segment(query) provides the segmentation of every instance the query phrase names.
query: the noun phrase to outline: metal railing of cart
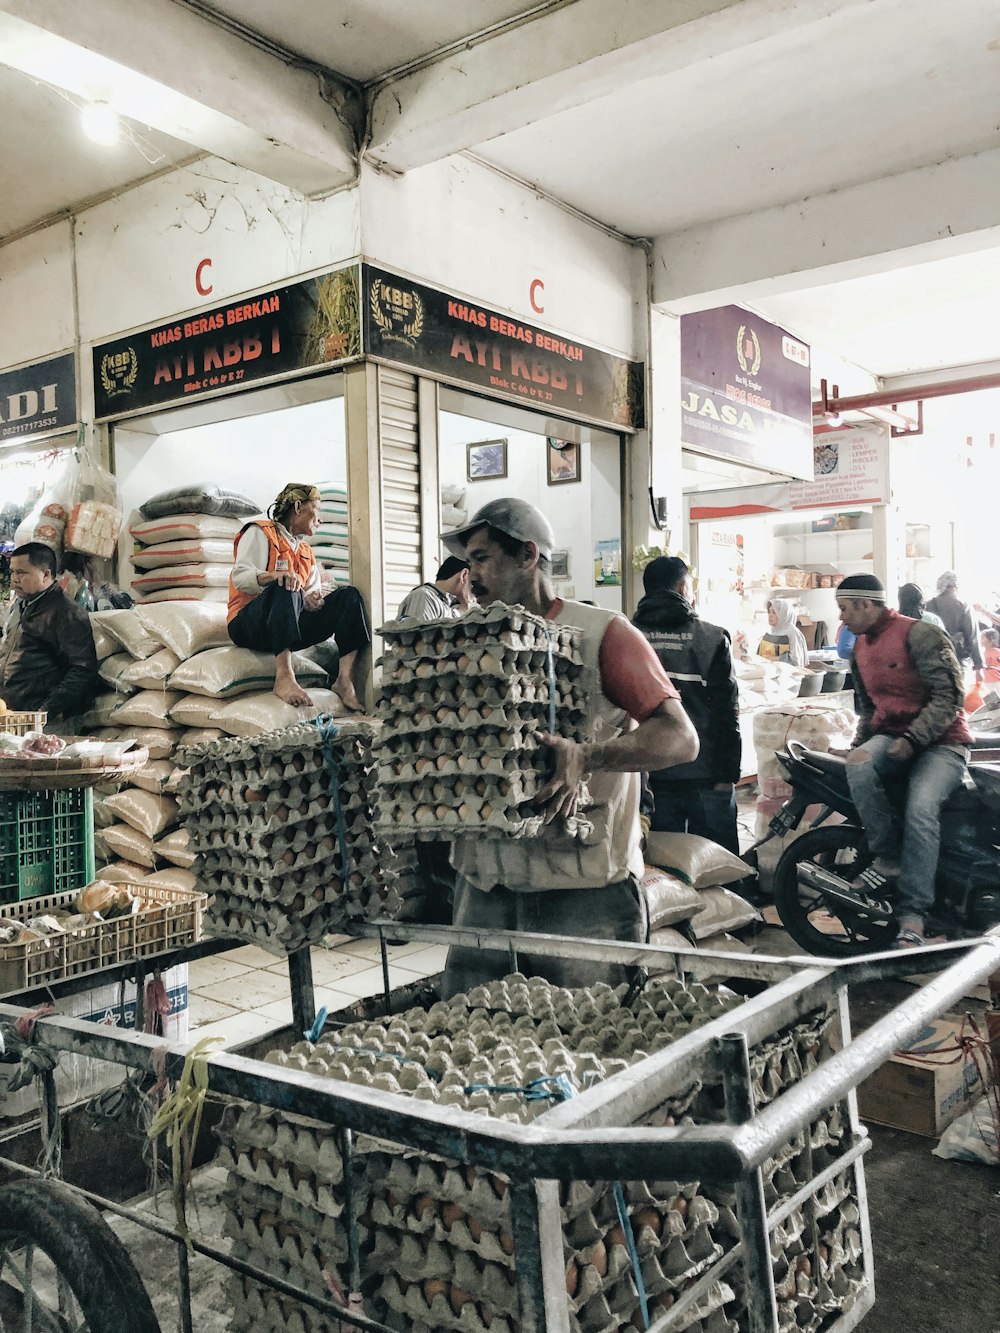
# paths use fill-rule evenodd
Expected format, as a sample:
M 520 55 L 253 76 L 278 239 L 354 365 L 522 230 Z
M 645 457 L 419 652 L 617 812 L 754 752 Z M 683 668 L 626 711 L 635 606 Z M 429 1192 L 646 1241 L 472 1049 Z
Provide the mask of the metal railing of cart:
M 769 1240 L 775 1228 L 835 1176 L 853 1166 L 860 1203 L 865 1285 L 858 1299 L 826 1332 L 845 1333 L 856 1325 L 875 1301 L 861 1157 L 872 1144 L 858 1116 L 854 1088 L 929 1021 L 958 1002 L 970 988 L 1000 968 L 1000 930 L 981 940 L 867 957 L 837 965 L 818 959 L 733 955 L 532 935 L 380 922 L 354 928 L 354 934 L 381 938 L 387 985 L 386 941 L 417 940 L 507 949 L 515 966 L 518 951 L 646 966 L 672 962 L 679 972 L 712 971 L 769 982 L 766 990 L 635 1065 L 578 1095 L 526 1126 L 451 1107 L 445 1120 L 439 1107 L 373 1088 L 363 1088 L 225 1052 L 209 1053 L 204 1060 L 210 1094 L 306 1116 L 338 1128 L 345 1164 L 351 1161 L 353 1135 L 360 1134 L 509 1177 L 521 1333 L 566 1333 L 570 1326 L 557 1184 L 561 1181 L 696 1180 L 734 1189 L 742 1239 L 711 1266 L 676 1305 L 649 1323 L 650 1333 L 667 1333 L 678 1326 L 703 1291 L 741 1261 L 745 1271 L 749 1333 L 778 1333 L 778 1318 Z M 757 1112 L 753 1104 L 748 1052 L 769 1036 L 829 1004 L 839 1008 L 843 1047 Z M 74 1053 L 177 1079 L 189 1047 L 65 1017 L 43 1016 L 35 1024 L 34 1039 L 58 1052 Z M 846 1101 L 850 1127 L 842 1153 L 795 1194 L 768 1212 L 760 1167 L 825 1110 Z M 195 1237 L 192 1250 L 345 1326 L 389 1333 L 388 1326 L 225 1253 Z M 721 1079 L 725 1092 L 726 1123 L 652 1129 L 634 1123 L 684 1089 L 695 1077 Z M 846 991 L 852 983 L 934 971 L 932 979 L 860 1036 L 851 1039 Z M 80 1190 L 101 1207 L 176 1243 L 181 1329 L 193 1330 L 186 1237 L 154 1217 Z M 42 1110 L 50 1132 L 58 1132 L 54 1082 L 50 1074 L 42 1076 Z M 349 1225 L 349 1284 L 357 1290 L 360 1267 L 358 1227 Z M 26 1011 L 0 1003 L 0 1019 L 13 1022 Z M 31 1176 L 32 1170 L 0 1157 L 5 1168 Z

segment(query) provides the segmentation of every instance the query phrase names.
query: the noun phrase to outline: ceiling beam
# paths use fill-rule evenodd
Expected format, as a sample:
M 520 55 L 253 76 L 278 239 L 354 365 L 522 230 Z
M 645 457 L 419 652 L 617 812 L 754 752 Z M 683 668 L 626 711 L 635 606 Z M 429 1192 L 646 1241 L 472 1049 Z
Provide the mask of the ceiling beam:
M 775 296 L 918 265 L 948 256 L 996 248 L 1000 243 L 997 182 L 1000 178 L 1000 149 L 993 149 L 765 210 L 723 219 L 653 240 L 652 299 L 656 306 L 677 314 L 734 303 L 749 304 Z
M 0 0 L 0 62 L 87 101 L 107 101 L 123 117 L 153 128 L 309 196 L 328 193 L 353 182 L 357 175 L 357 148 L 347 104 L 336 107 L 323 97 L 317 72 L 296 67 L 258 49 L 172 0 L 100 0 L 100 4 L 84 4 L 76 0 Z
M 403 172 L 484 143 L 549 116 L 620 91 L 622 87 L 666 74 L 785 33 L 790 29 L 829 19 L 834 13 L 880 0 L 669 0 L 628 0 L 628 4 L 596 0 L 580 0 L 545 13 L 527 23 L 507 28 L 378 86 L 372 102 L 369 159 Z

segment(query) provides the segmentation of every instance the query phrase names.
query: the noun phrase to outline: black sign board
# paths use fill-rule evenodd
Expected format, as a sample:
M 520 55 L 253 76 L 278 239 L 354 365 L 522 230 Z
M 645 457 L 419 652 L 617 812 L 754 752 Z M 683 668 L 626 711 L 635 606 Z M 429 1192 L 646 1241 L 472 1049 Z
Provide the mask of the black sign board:
M 241 298 L 210 310 L 120 338 L 93 348 L 96 419 L 122 415 L 142 408 L 171 404 L 283 374 L 335 363 L 360 355 L 361 343 L 358 303 L 358 271 L 356 265 L 248 298 Z
M 76 354 L 71 352 L 56 357 L 10 370 L 0 371 L 0 443 L 7 443 L 17 439 L 54 433 L 74 426 L 78 420 L 76 396 Z
M 477 387 L 489 393 L 531 406 L 635 430 L 643 425 L 643 366 L 430 287 L 367 264 L 363 266 L 363 306 L 366 352 L 373 356 Z

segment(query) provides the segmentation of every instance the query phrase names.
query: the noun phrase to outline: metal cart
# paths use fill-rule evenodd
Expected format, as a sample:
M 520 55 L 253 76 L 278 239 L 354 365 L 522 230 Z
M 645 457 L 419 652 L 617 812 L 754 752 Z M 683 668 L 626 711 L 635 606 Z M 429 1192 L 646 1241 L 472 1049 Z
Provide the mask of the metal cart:
M 209 1092 L 336 1126 L 345 1164 L 348 1253 L 344 1286 L 361 1287 L 357 1203 L 350 1190 L 353 1135 L 363 1134 L 408 1150 L 506 1176 L 509 1185 L 520 1329 L 527 1333 L 568 1333 L 571 1327 L 560 1222 L 559 1181 L 699 1180 L 733 1191 L 741 1238 L 705 1270 L 672 1307 L 647 1325 L 657 1333 L 679 1328 L 714 1282 L 737 1278 L 745 1297 L 739 1325 L 750 1333 L 778 1333 L 779 1323 L 770 1239 L 795 1210 L 802 1210 L 814 1244 L 818 1198 L 834 1179 L 849 1176 L 858 1211 L 860 1280 L 847 1307 L 824 1326 L 824 1333 L 848 1333 L 876 1299 L 862 1159 L 871 1142 L 858 1118 L 854 1088 L 925 1024 L 1000 967 L 1000 932 L 969 944 L 936 946 L 916 953 L 875 955 L 835 967 L 814 959 L 676 952 L 661 948 L 513 934 L 480 935 L 460 928 L 405 926 L 387 922 L 358 928 L 356 933 L 381 938 L 387 980 L 386 940 L 416 940 L 507 948 L 515 967 L 518 950 L 647 966 L 667 964 L 696 975 L 710 969 L 765 982 L 766 989 L 727 1014 L 524 1126 L 456 1109 L 443 1119 L 440 1108 L 374 1089 L 364 1089 L 226 1053 L 208 1054 L 203 1065 Z M 754 1105 L 750 1067 L 756 1050 L 775 1033 L 830 1005 L 840 1020 L 842 1047 L 760 1109 Z M 187 1052 L 153 1038 L 57 1017 L 44 1017 L 34 1025 L 35 1042 L 56 1052 L 73 1052 L 177 1079 Z M 792 1139 L 838 1105 L 846 1108 L 846 1130 L 836 1155 L 790 1193 L 768 1204 L 764 1170 Z M 220 1247 L 195 1239 L 191 1249 L 345 1327 L 383 1332 L 389 1325 L 226 1254 Z M 851 1038 L 846 991 L 855 982 L 943 969 L 939 974 L 862 1036 Z M 724 1123 L 650 1128 L 642 1122 L 697 1079 L 722 1083 L 725 1109 Z M 90 1195 L 101 1207 L 153 1230 L 176 1247 L 181 1329 L 193 1330 L 186 1238 L 156 1219 Z M 41 1079 L 50 1133 L 59 1129 L 51 1074 Z M 0 1004 L 0 1020 L 15 1021 L 24 1011 Z M 0 1158 L 8 1169 L 28 1174 L 27 1169 Z M 97 1327 L 51 1322 L 40 1327 Z

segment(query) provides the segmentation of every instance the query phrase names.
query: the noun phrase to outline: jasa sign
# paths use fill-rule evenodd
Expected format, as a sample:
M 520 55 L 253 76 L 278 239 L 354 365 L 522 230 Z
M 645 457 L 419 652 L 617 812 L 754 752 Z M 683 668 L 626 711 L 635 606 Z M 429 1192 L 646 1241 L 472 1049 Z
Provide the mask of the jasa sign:
M 0 372 L 0 442 L 6 443 L 21 438 L 52 434 L 72 427 L 77 423 L 76 354 L 71 352 L 47 360 Z

